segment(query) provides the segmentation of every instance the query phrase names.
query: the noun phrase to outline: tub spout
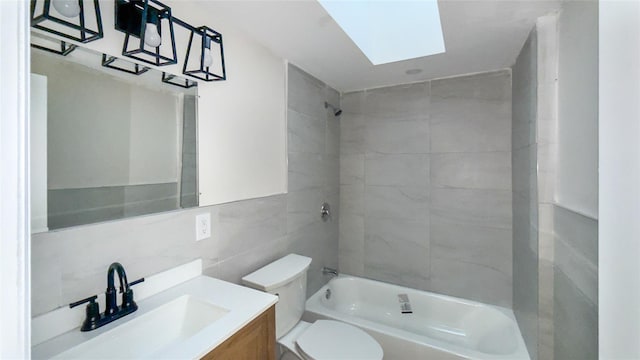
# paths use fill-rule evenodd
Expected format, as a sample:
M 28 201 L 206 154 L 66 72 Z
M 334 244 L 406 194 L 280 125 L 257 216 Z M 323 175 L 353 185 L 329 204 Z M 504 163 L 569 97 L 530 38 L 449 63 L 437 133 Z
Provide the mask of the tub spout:
M 338 275 L 338 271 L 335 269 L 327 267 L 323 267 L 322 270 L 323 275 L 339 276 Z

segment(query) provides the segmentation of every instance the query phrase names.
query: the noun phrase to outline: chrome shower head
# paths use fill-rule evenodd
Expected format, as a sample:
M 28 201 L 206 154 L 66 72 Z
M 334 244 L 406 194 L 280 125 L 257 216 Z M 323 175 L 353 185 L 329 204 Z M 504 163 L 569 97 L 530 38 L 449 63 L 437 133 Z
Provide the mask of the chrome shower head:
M 325 108 L 329 108 L 332 109 L 333 112 L 335 117 L 341 116 L 342 110 L 327 102 L 324 103 L 325 107 Z

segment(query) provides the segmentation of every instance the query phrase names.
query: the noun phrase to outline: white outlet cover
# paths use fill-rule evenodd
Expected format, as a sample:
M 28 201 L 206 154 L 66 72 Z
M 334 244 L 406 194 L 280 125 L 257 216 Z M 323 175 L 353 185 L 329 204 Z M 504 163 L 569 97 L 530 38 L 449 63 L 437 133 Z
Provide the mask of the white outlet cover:
M 210 213 L 204 213 L 196 216 L 196 222 L 195 226 L 196 234 L 196 241 L 198 241 L 209 238 L 211 235 L 211 218 Z

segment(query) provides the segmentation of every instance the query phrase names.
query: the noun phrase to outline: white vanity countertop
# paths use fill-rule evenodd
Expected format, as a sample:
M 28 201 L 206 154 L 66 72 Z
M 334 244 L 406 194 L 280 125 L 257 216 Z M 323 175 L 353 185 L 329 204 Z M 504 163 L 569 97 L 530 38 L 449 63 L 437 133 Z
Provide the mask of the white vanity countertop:
M 162 349 L 160 353 L 150 354 L 164 358 L 197 359 L 205 355 L 212 350 L 277 302 L 277 297 L 273 295 L 205 276 L 199 276 L 143 300 L 137 301 L 139 307 L 137 311 L 96 330 L 82 333 L 78 328 L 37 345 L 32 348 L 32 358 L 37 359 L 45 359 L 53 357 L 98 336 L 118 327 L 184 295 L 190 295 L 222 308 L 229 309 L 228 313 L 196 334 L 178 343 L 174 343 Z M 155 334 L 139 334 L 139 341 L 144 341 L 148 338 L 152 338 Z M 173 326 L 168 322 L 165 326 Z

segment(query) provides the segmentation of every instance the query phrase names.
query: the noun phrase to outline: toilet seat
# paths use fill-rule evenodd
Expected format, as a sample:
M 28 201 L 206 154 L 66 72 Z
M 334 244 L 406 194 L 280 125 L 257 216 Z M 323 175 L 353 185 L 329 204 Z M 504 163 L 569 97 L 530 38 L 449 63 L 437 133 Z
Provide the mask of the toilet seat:
M 367 360 L 381 360 L 383 357 L 383 351 L 379 343 L 364 331 L 354 326 L 342 322 L 330 320 L 318 320 L 307 328 L 295 341 L 297 348 L 302 356 L 310 360 L 322 360 L 329 359 L 333 360 L 344 359 L 354 360 L 358 359 Z

